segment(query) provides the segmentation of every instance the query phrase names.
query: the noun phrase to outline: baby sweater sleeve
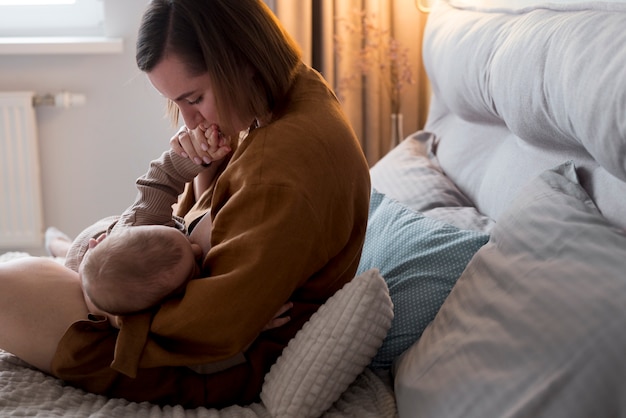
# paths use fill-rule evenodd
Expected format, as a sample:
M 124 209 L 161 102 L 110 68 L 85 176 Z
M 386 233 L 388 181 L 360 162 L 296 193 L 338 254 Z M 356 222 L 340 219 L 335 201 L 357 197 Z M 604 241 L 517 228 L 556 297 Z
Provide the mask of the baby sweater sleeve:
M 186 182 L 190 181 L 204 168 L 187 159 L 180 156 L 170 149 L 162 154 L 160 158 L 152 161 L 147 172 L 136 181 L 138 192 L 135 202 L 119 216 L 109 216 L 98 221 L 83 230 L 72 243 L 65 260 L 65 266 L 76 272 L 88 248 L 89 239 L 96 238 L 103 233 L 127 226 L 156 224 L 177 227 L 180 231 L 185 231 L 184 223 L 181 218 L 172 215 L 172 204 L 176 202 L 179 194 L 183 192 Z

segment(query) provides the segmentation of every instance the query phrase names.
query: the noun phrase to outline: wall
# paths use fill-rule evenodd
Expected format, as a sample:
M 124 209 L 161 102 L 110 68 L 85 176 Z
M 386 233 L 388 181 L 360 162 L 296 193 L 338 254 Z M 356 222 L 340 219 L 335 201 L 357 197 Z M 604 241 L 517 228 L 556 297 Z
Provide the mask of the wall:
M 0 56 L 0 90 L 32 90 L 38 93 L 59 92 L 65 90 L 86 95 L 86 106 L 66 109 L 47 107 L 37 107 L 41 159 L 44 212 L 44 226 L 54 225 L 74 237 L 84 228 L 102 217 L 120 213 L 136 198 L 135 179 L 146 171 L 149 162 L 169 147 L 168 140 L 176 130 L 165 116 L 165 101 L 152 87 L 145 76 L 136 69 L 134 57 L 137 28 L 144 8 L 149 0 L 104 0 L 107 14 L 107 35 L 124 38 L 124 50 L 123 54 L 46 56 Z M 307 63 L 311 58 L 310 40 L 303 29 L 303 7 L 294 8 L 291 0 L 266 0 L 301 44 Z M 395 34 L 407 45 L 418 46 L 412 53 L 417 62 L 422 36 L 415 38 L 415 17 L 417 13 L 413 0 L 402 0 L 394 3 L 401 20 L 400 26 L 407 31 Z M 418 103 L 411 97 L 406 104 L 404 133 L 408 134 L 421 125 L 427 104 L 427 81 L 415 86 Z M 42 248 L 18 249 L 38 254 L 44 253 Z M 335 2 L 329 0 L 317 0 L 327 7 Z M 311 0 L 304 3 L 310 9 Z
M 124 38 L 124 52 L 120 54 L 86 55 L 50 55 L 34 56 L 6 55 L 0 56 L 0 91 L 31 90 L 41 94 L 65 90 L 86 95 L 85 106 L 69 108 L 37 107 L 38 122 L 45 226 L 53 225 L 73 236 L 90 224 L 105 216 L 121 213 L 136 198 L 135 179 L 146 171 L 149 162 L 169 147 L 169 138 L 176 130 L 165 116 L 165 101 L 153 88 L 145 76 L 136 67 L 134 58 L 137 27 L 147 0 L 110 0 L 105 3 L 107 16 L 106 35 Z M 44 254 L 42 248 L 20 249 L 34 254 Z

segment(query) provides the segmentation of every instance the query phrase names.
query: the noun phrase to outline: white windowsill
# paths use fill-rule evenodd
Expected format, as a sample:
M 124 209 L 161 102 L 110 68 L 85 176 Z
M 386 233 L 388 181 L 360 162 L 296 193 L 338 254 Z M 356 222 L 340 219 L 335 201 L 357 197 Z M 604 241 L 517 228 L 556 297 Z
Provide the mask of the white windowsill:
M 123 38 L 93 37 L 0 37 L 0 55 L 25 55 L 58 54 L 102 54 L 121 53 L 123 50 Z

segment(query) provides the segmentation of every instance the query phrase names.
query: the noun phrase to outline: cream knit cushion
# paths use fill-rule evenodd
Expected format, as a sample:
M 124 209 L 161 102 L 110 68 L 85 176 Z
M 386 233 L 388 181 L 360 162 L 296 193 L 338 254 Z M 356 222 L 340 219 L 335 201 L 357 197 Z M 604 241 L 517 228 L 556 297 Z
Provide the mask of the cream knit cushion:
M 331 406 L 366 367 L 377 352 L 390 327 L 393 316 L 393 308 L 386 284 L 377 269 L 371 269 L 357 276 L 334 295 L 317 311 L 288 345 L 276 363 L 267 374 L 260 398 L 274 418 L 301 418 L 318 417 Z

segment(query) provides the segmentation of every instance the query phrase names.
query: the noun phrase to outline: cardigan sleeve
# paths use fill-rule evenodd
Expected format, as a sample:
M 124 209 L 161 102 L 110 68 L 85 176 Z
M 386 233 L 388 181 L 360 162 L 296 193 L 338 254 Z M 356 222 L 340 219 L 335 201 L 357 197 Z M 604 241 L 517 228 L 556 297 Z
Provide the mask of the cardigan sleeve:
M 182 222 L 176 217 L 172 217 L 172 205 L 177 202 L 178 197 L 184 190 L 185 184 L 190 181 L 203 170 L 203 166 L 197 165 L 187 158 L 183 158 L 170 149 L 162 154 L 160 158 L 152 161 L 146 174 L 137 179 L 136 184 L 138 193 L 134 203 L 124 211 L 119 220 L 112 228 L 112 230 L 128 226 L 145 225 L 160 225 L 171 226 L 184 229 Z
M 190 181 L 204 168 L 185 158 L 181 157 L 170 149 L 162 154 L 160 158 L 152 161 L 146 174 L 136 180 L 138 192 L 135 202 L 119 216 L 109 216 L 98 221 L 83 230 L 72 243 L 65 260 L 65 266 L 76 272 L 88 248 L 89 239 L 95 238 L 103 233 L 112 231 L 117 227 L 154 224 L 177 227 L 180 231 L 185 231 L 184 223 L 181 218 L 172 215 L 172 205 L 183 191 L 186 182 Z

